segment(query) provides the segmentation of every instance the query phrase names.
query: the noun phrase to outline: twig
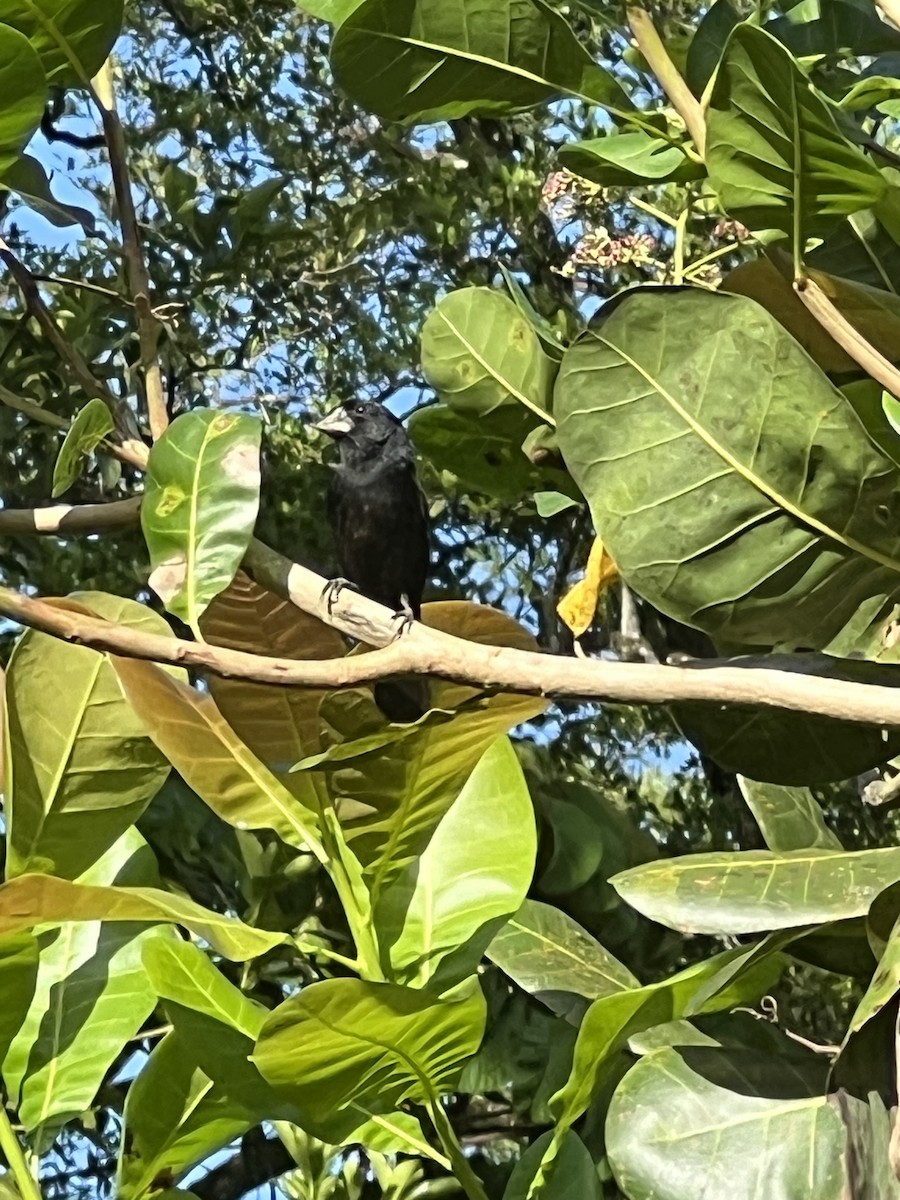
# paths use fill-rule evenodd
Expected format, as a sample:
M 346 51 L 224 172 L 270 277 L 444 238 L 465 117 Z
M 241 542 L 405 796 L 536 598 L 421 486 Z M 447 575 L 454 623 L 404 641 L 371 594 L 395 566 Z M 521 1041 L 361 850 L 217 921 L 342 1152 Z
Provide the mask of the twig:
M 344 591 L 330 618 L 322 594 L 326 580 L 255 543 L 246 565 L 251 569 L 267 556 L 280 562 L 287 585 L 280 590 L 304 610 L 382 650 L 335 660 L 303 661 L 258 656 L 234 650 L 144 633 L 90 616 L 71 602 L 46 602 L 0 588 L 0 614 L 73 643 L 127 657 L 175 665 L 194 665 L 217 675 L 282 686 L 334 689 L 355 686 L 399 675 L 433 676 L 491 691 L 608 702 L 659 705 L 683 701 L 738 704 L 806 712 L 824 717 L 886 727 L 900 727 L 900 688 L 861 684 L 785 671 L 719 665 L 702 668 L 586 660 L 477 644 L 418 624 L 399 640 L 391 611 L 359 595 Z
M 803 275 L 794 280 L 794 288 L 800 299 L 816 320 L 842 349 L 869 375 L 896 397 L 900 397 L 900 370 L 894 366 L 858 332 L 836 307 L 818 284 L 809 276 Z
M 122 235 L 124 256 L 129 284 L 135 307 L 151 435 L 155 442 L 165 431 L 169 423 L 161 370 L 158 359 L 158 349 L 161 327 L 151 305 L 149 280 L 133 198 L 124 130 L 116 107 L 111 60 L 107 61 L 100 74 L 93 82 L 92 95 L 100 112 L 108 151 Z
M 701 106 L 691 92 L 668 53 L 647 11 L 639 7 L 628 7 L 627 19 L 638 49 L 656 77 L 660 85 L 684 123 L 701 158 L 705 155 L 705 123 Z
M 71 421 L 45 409 L 34 401 L 16 395 L 0 384 L 0 403 L 22 413 L 35 421 L 63 432 L 69 431 Z M 147 464 L 149 451 L 143 442 L 130 438 L 120 444 L 104 440 L 97 449 L 111 455 L 120 461 L 144 470 Z M 29 532 L 40 532 L 34 528 Z
M 5 263 L 23 294 L 29 313 L 34 317 L 62 360 L 68 363 L 78 384 L 89 397 L 98 397 L 106 403 L 112 414 L 119 432 L 126 438 L 131 436 L 130 414 L 124 402 L 113 394 L 105 384 L 94 376 L 83 357 L 74 345 L 66 339 L 40 295 L 36 281 L 28 269 L 19 260 L 4 239 L 0 238 L 0 259 Z
M 139 519 L 141 496 L 114 502 L 73 506 L 64 504 L 33 509 L 0 509 L 0 535 L 55 535 L 73 533 L 93 533 L 135 525 Z

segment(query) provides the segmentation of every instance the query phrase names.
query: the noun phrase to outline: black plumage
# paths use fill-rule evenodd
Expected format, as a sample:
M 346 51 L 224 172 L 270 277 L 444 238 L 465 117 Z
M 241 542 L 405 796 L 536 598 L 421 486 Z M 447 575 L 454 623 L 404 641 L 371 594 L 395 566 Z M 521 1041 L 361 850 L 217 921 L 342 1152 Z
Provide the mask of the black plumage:
M 407 433 L 398 419 L 378 402 L 348 401 L 332 411 L 315 427 L 337 441 L 340 455 L 328 492 L 327 509 L 341 575 L 367 597 L 418 620 L 430 559 L 428 508 L 417 479 L 415 453 Z M 389 702 L 390 712 L 381 699 L 397 689 L 384 686 L 376 689 L 376 700 L 393 720 L 414 720 L 421 712 Z

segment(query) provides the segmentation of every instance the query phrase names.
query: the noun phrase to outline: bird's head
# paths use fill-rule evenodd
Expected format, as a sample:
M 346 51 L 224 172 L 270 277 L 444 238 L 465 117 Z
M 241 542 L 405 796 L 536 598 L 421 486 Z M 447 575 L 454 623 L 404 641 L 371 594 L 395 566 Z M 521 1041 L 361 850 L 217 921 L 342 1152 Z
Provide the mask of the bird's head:
M 314 428 L 335 440 L 340 447 L 342 460 L 367 458 L 379 455 L 388 443 L 399 447 L 408 445 L 407 435 L 400 421 L 379 402 L 356 400 L 349 400 L 330 411 Z

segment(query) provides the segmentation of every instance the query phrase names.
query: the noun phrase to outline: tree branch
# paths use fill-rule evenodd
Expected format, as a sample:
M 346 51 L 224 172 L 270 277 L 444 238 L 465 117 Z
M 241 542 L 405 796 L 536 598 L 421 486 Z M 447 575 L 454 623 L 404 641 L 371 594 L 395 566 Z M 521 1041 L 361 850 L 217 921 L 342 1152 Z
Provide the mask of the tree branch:
M 668 53 L 656 29 L 649 13 L 641 7 L 627 7 L 627 20 L 638 49 L 649 66 L 672 105 L 684 122 L 701 158 L 705 155 L 705 122 L 701 106 L 688 87 Z
M 36 282 L 30 271 L 19 260 L 4 239 L 0 238 L 0 259 L 5 263 L 23 294 L 28 311 L 35 319 L 61 359 L 67 363 L 79 385 L 90 398 L 99 397 L 109 408 L 119 433 L 126 439 L 131 438 L 131 415 L 124 402 L 110 391 L 106 384 L 95 377 L 77 348 L 66 339 L 43 300 Z
M 139 519 L 141 500 L 139 496 L 114 502 L 76 506 L 63 504 L 33 509 L 0 509 L 0 535 L 56 535 L 72 533 L 93 533 L 136 525 Z
M 297 1165 L 281 1141 L 276 1137 L 257 1137 L 245 1138 L 240 1151 L 210 1171 L 200 1180 L 191 1185 L 191 1191 L 201 1200 L 236 1200 L 273 1179 L 295 1169 Z
M 391 611 L 357 594 L 344 591 L 330 618 L 322 593 L 327 581 L 307 570 L 255 544 L 246 564 L 261 579 L 260 562 L 267 562 L 286 583 L 280 590 L 302 609 L 370 644 L 384 647 L 365 654 L 332 660 L 304 661 L 268 657 L 141 632 L 91 616 L 71 601 L 40 601 L 7 589 L 0 589 L 0 614 L 64 640 L 119 655 L 174 665 L 192 665 L 218 675 L 280 686 L 335 689 L 373 682 L 398 675 L 433 676 L 484 689 L 547 697 L 634 704 L 662 705 L 684 701 L 746 705 L 805 712 L 819 716 L 886 727 L 900 727 L 900 688 L 860 684 L 772 669 L 743 668 L 735 665 L 669 666 L 570 658 L 472 643 L 418 623 L 399 640 Z
M 900 398 L 900 371 L 895 367 L 856 330 L 837 308 L 818 284 L 807 275 L 794 280 L 794 289 L 802 302 L 815 319 L 841 348 L 872 378 L 893 395 Z
M 130 290 L 135 306 L 151 436 L 155 442 L 164 432 L 169 422 L 161 371 L 158 359 L 158 348 L 161 326 L 152 308 L 150 297 L 150 285 L 133 198 L 124 130 L 116 106 L 111 59 L 107 61 L 94 83 L 91 93 L 100 112 L 109 157 L 123 242 L 123 249 Z

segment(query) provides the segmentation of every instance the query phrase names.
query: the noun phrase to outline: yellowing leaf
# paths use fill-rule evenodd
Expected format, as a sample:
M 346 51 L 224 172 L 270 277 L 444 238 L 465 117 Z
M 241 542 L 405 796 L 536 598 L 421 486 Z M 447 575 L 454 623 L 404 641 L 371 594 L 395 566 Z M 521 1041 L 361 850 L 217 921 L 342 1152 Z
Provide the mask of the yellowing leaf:
M 577 583 L 560 602 L 557 610 L 562 620 L 577 638 L 582 636 L 591 625 L 601 596 L 619 577 L 616 565 L 599 538 L 595 538 L 589 556 L 584 579 Z

